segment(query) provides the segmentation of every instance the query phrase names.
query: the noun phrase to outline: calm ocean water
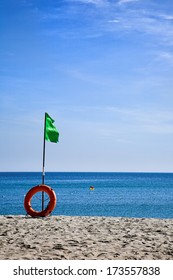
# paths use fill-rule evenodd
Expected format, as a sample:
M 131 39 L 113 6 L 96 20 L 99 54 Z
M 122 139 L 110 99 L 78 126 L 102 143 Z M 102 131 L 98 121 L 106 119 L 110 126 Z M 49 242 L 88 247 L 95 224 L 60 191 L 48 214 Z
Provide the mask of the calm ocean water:
M 52 214 L 55 215 L 107 216 L 122 217 L 142 217 L 165 218 L 173 218 L 173 173 L 99 173 L 81 172 L 77 173 L 63 172 L 46 172 L 45 183 L 55 190 L 57 197 L 57 205 Z M 17 215 L 26 215 L 23 205 L 24 197 L 30 188 L 41 183 L 41 173 L 33 172 L 0 172 L 0 215 L 6 215 L 10 214 Z M 35 210 L 41 210 L 41 196 L 35 198 L 32 205 Z M 96 188 L 93 192 L 89 188 L 92 184 Z

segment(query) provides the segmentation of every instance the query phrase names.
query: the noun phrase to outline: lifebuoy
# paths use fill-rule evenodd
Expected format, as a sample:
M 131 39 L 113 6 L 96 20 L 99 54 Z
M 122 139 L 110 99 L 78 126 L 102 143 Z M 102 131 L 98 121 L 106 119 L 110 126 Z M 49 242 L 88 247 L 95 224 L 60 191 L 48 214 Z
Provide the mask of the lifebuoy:
M 35 186 L 29 190 L 25 197 L 24 202 L 24 206 L 27 213 L 28 214 L 33 217 L 44 217 L 48 215 L 52 212 L 56 205 L 56 195 L 53 189 L 46 185 L 42 184 L 43 185 L 39 185 Z M 47 206 L 44 210 L 39 212 L 32 209 L 31 205 L 31 201 L 32 197 L 38 192 L 46 192 L 48 195 L 50 199 L 50 200 Z

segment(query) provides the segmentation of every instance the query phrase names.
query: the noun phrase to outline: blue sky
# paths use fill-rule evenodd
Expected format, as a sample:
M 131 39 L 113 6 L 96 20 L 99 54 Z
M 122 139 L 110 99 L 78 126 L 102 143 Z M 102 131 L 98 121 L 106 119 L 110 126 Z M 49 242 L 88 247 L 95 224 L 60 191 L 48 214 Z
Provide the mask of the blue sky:
M 0 0 L 0 22 L 1 34 L 0 57 L 1 62 L 0 73 L 0 128 L 1 132 L 0 143 L 0 171 L 41 171 L 42 167 L 43 124 L 44 112 L 48 112 L 55 122 L 60 134 L 60 142 L 57 144 L 46 142 L 46 171 L 53 171 L 153 171 L 173 172 L 173 14 L 173 0 L 167 0 L 56 0 Z

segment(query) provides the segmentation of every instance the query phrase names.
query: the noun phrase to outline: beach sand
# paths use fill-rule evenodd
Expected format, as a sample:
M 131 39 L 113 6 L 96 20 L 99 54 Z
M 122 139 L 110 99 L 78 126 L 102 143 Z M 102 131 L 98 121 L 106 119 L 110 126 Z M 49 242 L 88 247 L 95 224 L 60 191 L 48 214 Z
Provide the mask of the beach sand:
M 27 259 L 62 260 L 115 260 L 168 260 L 173 259 L 173 219 L 157 219 L 123 218 L 101 217 L 86 217 L 52 216 L 44 218 L 34 218 L 22 216 L 0 216 L 0 259 L 18 259 Z

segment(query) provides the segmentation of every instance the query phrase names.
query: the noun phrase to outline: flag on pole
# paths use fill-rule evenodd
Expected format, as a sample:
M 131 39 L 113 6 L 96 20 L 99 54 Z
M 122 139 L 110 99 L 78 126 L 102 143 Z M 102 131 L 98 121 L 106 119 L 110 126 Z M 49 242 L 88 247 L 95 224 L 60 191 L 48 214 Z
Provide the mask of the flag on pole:
M 46 141 L 57 143 L 59 139 L 59 133 L 57 129 L 54 125 L 53 122 L 54 124 L 54 120 L 47 114 L 49 113 L 45 113 L 45 140 L 48 140 Z

